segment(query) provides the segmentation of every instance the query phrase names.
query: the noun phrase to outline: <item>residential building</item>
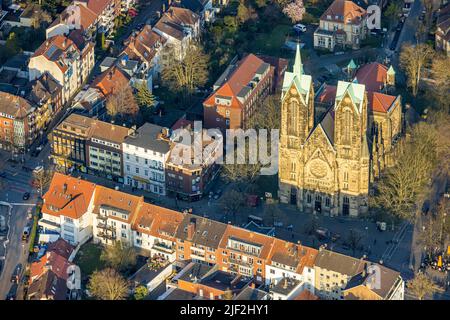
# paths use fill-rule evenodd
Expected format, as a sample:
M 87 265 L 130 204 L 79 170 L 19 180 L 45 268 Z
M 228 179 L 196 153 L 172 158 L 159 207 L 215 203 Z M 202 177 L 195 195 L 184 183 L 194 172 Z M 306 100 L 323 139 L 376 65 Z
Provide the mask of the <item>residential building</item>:
M 216 8 L 214 8 L 212 0 L 176 0 L 174 5 L 190 10 L 199 16 L 201 21 L 202 27 L 206 23 L 213 23 L 215 19 Z
M 181 60 L 185 54 L 189 44 L 200 35 L 200 17 L 188 9 L 172 6 L 163 14 L 153 28 L 154 31 L 161 36 L 167 39 L 167 45 L 172 47 L 174 51 L 175 57 Z
M 270 64 L 265 62 L 253 54 L 249 54 L 239 62 L 230 64 L 225 71 L 214 84 L 213 89 L 213 93 L 203 102 L 204 124 L 205 128 L 219 128 L 223 131 L 227 129 L 246 129 L 249 125 L 254 115 L 258 112 L 257 108 L 263 100 L 272 90 L 272 86 L 274 75 L 274 69 Z
M 166 195 L 165 172 L 165 164 L 168 158 L 170 151 L 169 130 L 153 124 L 146 123 L 126 138 L 123 143 L 124 165 L 124 183 L 128 185 L 154 193 L 162 195 Z
M 37 136 L 36 125 L 36 108 L 30 104 L 27 100 L 22 97 L 0 91 L 0 149 L 7 150 L 16 153 L 25 153 L 33 142 Z
M 92 183 L 79 178 L 75 178 L 58 173 L 54 173 L 53 177 L 48 190 L 43 197 L 43 203 L 41 211 L 42 217 L 39 221 L 39 225 L 43 228 L 44 232 L 48 230 L 59 233 L 64 240 L 74 245 L 85 243 L 92 235 L 92 228 L 93 224 L 90 206 L 91 202 L 96 186 Z
M 115 190 L 112 190 L 101 186 L 97 186 L 92 205 L 92 212 L 93 218 L 92 223 L 93 229 L 93 243 L 112 244 L 116 241 L 119 241 L 132 247 L 133 243 L 133 233 L 132 229 L 133 221 L 137 216 L 137 212 L 143 204 L 143 197 L 139 197 Z
M 219 263 L 218 253 L 221 240 L 226 231 L 227 225 L 219 222 L 194 215 L 187 214 L 178 228 L 176 236 L 177 242 L 177 260 L 190 260 L 201 263 L 212 265 Z
M 38 48 L 30 59 L 29 66 L 29 81 L 37 79 L 47 71 L 62 87 L 63 103 L 64 105 L 76 92 L 87 79 L 94 65 L 94 43 L 85 40 L 79 30 L 71 30 L 68 35 L 57 35 L 48 39 Z
M 134 246 L 141 249 L 148 251 L 150 257 L 159 257 L 167 261 L 172 262 L 176 261 L 176 235 L 179 227 L 182 223 L 184 217 L 183 213 L 160 207 L 151 204 L 145 203 L 139 208 L 133 227 L 133 232 Z
M 270 289 L 270 293 L 273 300 L 294 300 L 301 292 L 306 291 L 304 288 L 304 283 L 301 281 L 293 278 L 289 278 L 285 277 L 280 280 L 277 284 L 273 285 Z
M 172 146 L 166 165 L 166 187 L 168 192 L 176 195 L 176 197 L 190 201 L 200 200 L 203 195 L 207 193 L 219 170 L 219 166 L 216 159 L 222 159 L 223 147 L 223 137 L 216 138 L 208 135 L 206 128 L 199 133 L 194 133 L 193 122 L 186 123 L 175 130 L 176 133 L 179 128 L 179 134 L 175 137 L 175 133 L 171 134 Z M 196 144 L 199 151 L 195 150 L 194 144 L 196 140 L 196 134 L 201 134 L 201 145 Z M 195 152 L 200 152 L 201 149 L 202 159 L 196 159 Z M 187 137 L 190 137 L 190 143 L 184 146 Z
M 285 281 L 286 279 L 295 281 L 294 289 L 295 287 L 300 286 L 302 290 L 307 290 L 314 294 L 315 284 L 314 263 L 318 251 L 314 249 L 280 240 L 275 238 L 273 245 L 273 248 L 266 264 L 265 281 L 266 285 L 271 286 L 280 286 L 280 282 Z M 288 292 L 293 295 L 299 293 L 296 291 L 292 292 Z M 281 287 L 285 286 L 284 282 Z
M 269 293 L 263 290 L 255 288 L 254 284 L 251 284 L 251 285 L 243 289 L 239 294 L 234 297 L 234 300 L 271 300 L 271 297 Z
M 130 78 L 128 74 L 123 71 L 118 66 L 114 65 L 103 72 L 98 76 L 94 79 L 90 87 L 98 89 L 106 98 L 110 95 L 120 91 L 124 86 L 129 86 Z
M 365 39 L 367 34 L 366 19 L 366 11 L 355 3 L 349 0 L 335 0 L 322 15 L 320 18 L 319 26 L 314 33 L 314 48 L 334 51 L 335 47 L 344 48 L 349 47 L 353 49 L 357 49 L 361 46 L 361 41 Z
M 435 41 L 435 45 L 436 49 L 443 52 L 448 56 L 450 55 L 450 4 L 446 4 L 445 6 L 439 9 L 438 13 L 438 17 L 436 23 Z
M 220 242 L 217 258 L 217 263 L 221 270 L 246 277 L 253 277 L 259 283 L 263 283 L 266 276 L 266 266 L 274 244 L 275 238 L 256 233 L 230 225 L 228 225 Z
M 55 116 L 63 108 L 62 99 L 62 86 L 48 73 L 44 73 L 38 78 L 34 80 L 30 83 L 30 90 L 26 96 L 27 100 L 35 106 L 36 106 L 36 127 L 41 135 Z
M 145 25 L 142 30 L 135 35 L 133 33 L 124 43 L 125 47 L 122 55 L 130 60 L 139 61 L 140 65 L 138 71 L 140 73 L 146 74 L 147 83 L 148 82 L 152 83 L 154 78 L 159 76 L 161 65 L 160 60 L 161 56 L 161 52 L 168 39 L 161 34 L 152 29 L 150 25 Z M 152 89 L 150 85 L 148 89 Z
M 380 265 L 371 263 L 362 259 L 358 259 L 338 253 L 323 249 L 320 249 L 315 261 L 316 283 L 316 290 L 315 294 L 321 298 L 333 300 L 354 299 L 368 299 L 372 300 L 387 299 L 403 299 L 404 291 L 404 282 L 398 272 L 392 270 Z
M 134 129 L 130 129 L 77 114 L 72 114 L 57 126 L 50 135 L 52 146 L 52 156 L 56 164 L 62 167 L 68 168 L 75 167 L 84 172 L 88 172 L 114 180 L 119 182 L 123 182 L 123 159 L 122 144 L 126 137 L 132 133 Z

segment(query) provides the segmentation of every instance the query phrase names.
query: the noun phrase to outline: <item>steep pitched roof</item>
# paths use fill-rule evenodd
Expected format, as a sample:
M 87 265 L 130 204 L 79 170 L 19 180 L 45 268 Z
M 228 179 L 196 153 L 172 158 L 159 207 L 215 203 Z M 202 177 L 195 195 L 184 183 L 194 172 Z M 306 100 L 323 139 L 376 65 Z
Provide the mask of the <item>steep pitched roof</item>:
M 238 108 L 243 106 L 242 102 L 238 98 L 238 96 L 242 96 L 246 89 L 249 93 L 251 89 L 248 84 L 254 79 L 257 73 L 263 72 L 262 70 L 270 67 L 270 65 L 258 57 L 253 54 L 248 54 L 245 58 L 238 62 L 237 66 L 234 69 L 217 90 L 210 95 L 204 102 L 205 105 L 214 106 L 216 97 L 225 97 L 231 99 L 231 107 L 236 107 Z
M 346 24 L 353 23 L 359 23 L 364 15 L 367 14 L 365 10 L 353 2 L 349 0 L 335 0 L 327 9 L 320 18 L 320 20 L 334 21 Z
M 62 89 L 62 86 L 47 72 L 36 79 L 30 83 L 31 87 L 31 90 L 26 98 L 31 102 L 38 105 L 42 102 L 45 102 L 52 98 L 55 93 Z
M 184 28 L 186 26 L 193 27 L 199 20 L 199 16 L 193 12 L 188 9 L 181 8 L 177 7 L 172 7 L 166 11 L 156 24 L 154 28 L 159 30 L 164 33 L 172 37 L 181 41 L 185 37 Z
M 86 6 L 79 3 L 77 3 L 69 6 L 54 20 L 50 26 L 51 27 L 55 26 L 59 24 L 69 24 L 72 20 L 71 16 L 79 13 L 80 21 L 80 25 L 83 31 L 88 29 L 93 26 L 95 22 L 98 17 L 98 15 Z
M 267 263 L 275 262 L 292 267 L 296 268 L 296 273 L 300 274 L 303 272 L 303 268 L 306 267 L 313 268 L 315 259 L 318 252 L 316 249 L 311 248 L 299 245 L 275 238 L 274 237 L 273 248 L 269 256 Z
M 380 91 L 384 87 L 387 80 L 387 76 L 388 68 L 382 64 L 375 62 L 366 64 L 358 69 L 355 75 L 355 79 L 356 79 L 358 83 L 365 85 L 368 91 Z
M 98 88 L 105 96 L 107 96 L 116 92 L 125 86 L 129 86 L 130 77 L 123 71 L 115 65 L 106 70 L 97 77 L 96 77 L 90 87 Z
M 43 197 L 44 201 L 42 209 L 42 212 L 48 214 L 55 216 L 65 216 L 74 219 L 78 219 L 86 213 L 91 199 L 94 193 L 95 184 L 81 179 L 61 174 L 56 172 L 53 176 L 50 186 L 48 190 Z
M 394 103 L 397 98 L 396 96 L 388 95 L 377 92 L 368 92 L 367 94 L 368 100 L 368 104 L 369 110 L 371 110 L 375 112 L 387 113 Z
M 365 267 L 366 261 L 348 256 L 335 252 L 323 249 L 324 250 L 319 250 L 315 260 L 315 266 L 319 267 L 323 269 L 329 270 L 352 277 L 353 276 L 361 272 Z
M 157 52 L 157 50 L 167 42 L 167 39 L 163 37 L 154 31 L 152 29 L 150 25 L 145 25 L 143 29 L 135 36 L 131 35 L 125 42 L 126 47 L 125 47 L 124 51 L 130 59 L 137 59 L 149 62 L 153 59 Z
M 66 280 L 60 278 L 53 272 L 49 270 L 41 277 L 32 283 L 29 287 L 27 293 L 30 300 L 66 300 L 67 289 Z
M 179 226 L 176 234 L 176 238 L 186 241 L 188 241 L 211 248 L 217 249 L 224 234 L 226 229 L 227 229 L 227 225 L 219 222 L 201 217 L 195 215 L 187 214 Z M 192 239 L 189 239 L 187 229 L 190 222 L 195 223 L 195 232 Z
M 360 113 L 362 111 L 363 103 L 365 96 L 365 86 L 362 84 L 351 82 L 342 81 L 338 81 L 336 92 L 335 105 L 335 110 L 339 105 L 341 101 L 347 93 L 349 95 L 357 109 Z

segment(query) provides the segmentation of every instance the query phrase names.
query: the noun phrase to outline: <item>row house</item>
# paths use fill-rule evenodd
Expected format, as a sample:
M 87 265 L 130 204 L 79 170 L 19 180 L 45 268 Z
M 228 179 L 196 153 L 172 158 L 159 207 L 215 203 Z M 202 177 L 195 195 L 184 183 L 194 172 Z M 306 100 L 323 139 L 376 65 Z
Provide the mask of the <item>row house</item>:
M 139 197 L 119 191 L 97 186 L 95 195 L 93 199 L 92 211 L 93 219 L 93 239 L 94 243 L 100 243 L 108 245 L 118 241 L 131 246 L 133 245 L 133 232 L 131 227 L 139 209 L 143 204 L 143 197 Z
M 37 134 L 36 121 L 36 107 L 22 97 L 4 92 L 0 92 L 0 148 L 4 150 L 8 150 L 12 152 L 26 152 L 26 151 L 36 138 Z
M 220 242 L 218 253 L 217 262 L 221 270 L 247 277 L 254 277 L 257 282 L 263 283 L 266 276 L 266 264 L 270 256 L 274 244 L 275 238 L 267 236 L 240 228 L 228 224 L 226 230 Z
M 193 40 L 197 39 L 200 34 L 200 17 L 196 14 L 188 9 L 181 8 L 172 6 L 165 12 L 153 28 L 155 32 L 166 39 L 167 39 L 167 45 L 173 48 L 174 52 L 176 58 L 181 59 L 183 58 L 188 47 Z M 163 57 L 164 60 L 170 57 Z
M 43 216 L 39 223 L 44 229 L 50 229 L 61 233 L 61 237 L 72 244 L 80 243 L 93 236 L 94 242 L 109 245 L 117 241 L 138 248 L 150 256 L 163 258 L 180 264 L 187 263 L 186 268 L 175 277 L 168 286 L 172 286 L 165 296 L 175 295 L 187 291 L 194 296 L 220 300 L 225 293 L 208 289 L 208 283 L 227 278 L 231 285 L 228 289 L 222 286 L 223 291 L 233 290 L 233 284 L 244 280 L 247 285 L 250 280 L 265 285 L 273 299 L 307 299 L 301 295 L 311 296 L 315 295 L 323 299 L 403 299 L 404 283 L 399 273 L 383 266 L 323 249 L 316 250 L 198 216 L 174 211 L 144 202 L 144 198 L 99 186 L 83 180 L 56 173 L 53 178 L 48 192 L 44 195 Z M 241 286 L 231 293 L 237 294 L 246 286 Z
M 219 171 L 218 159 L 222 158 L 223 149 L 222 136 L 218 137 L 214 137 L 209 135 L 205 128 L 200 132 L 194 133 L 193 123 L 184 119 L 180 119 L 172 128 L 173 132 L 170 137 L 173 142 L 169 158 L 166 163 L 166 187 L 169 193 L 173 194 L 178 198 L 190 201 L 200 200 L 203 195 L 208 193 L 210 185 Z M 200 134 L 202 139 L 198 149 L 202 156 L 200 160 L 194 157 L 196 152 L 193 142 L 183 146 L 184 139 L 190 137 L 190 142 L 196 141 L 196 134 Z M 175 132 L 180 131 L 177 138 Z M 183 137 L 181 141 L 181 132 Z
M 124 183 L 133 187 L 145 190 L 157 194 L 166 195 L 165 170 L 165 164 L 168 158 L 170 151 L 169 130 L 157 125 L 146 123 L 128 136 L 123 143 L 124 171 Z
M 357 49 L 361 46 L 361 41 L 365 39 L 367 34 L 366 20 L 367 19 L 365 10 L 350 0 L 335 0 L 322 15 L 320 18 L 319 26 L 314 33 L 314 48 L 325 50 L 334 51 L 336 47 L 342 48 L 349 47 L 353 49 Z
M 302 290 L 307 290 L 314 294 L 315 279 L 314 268 L 314 262 L 318 252 L 317 250 L 297 244 L 291 243 L 277 239 L 275 239 L 271 253 L 266 264 L 265 280 L 265 284 L 270 287 L 273 287 L 281 284 L 282 288 L 285 285 L 286 279 L 296 284 L 294 287 L 300 286 Z
M 53 177 L 48 190 L 43 197 L 43 203 L 41 211 L 42 217 L 38 223 L 42 228 L 44 233 L 51 232 L 60 234 L 61 238 L 74 245 L 86 242 L 92 235 L 92 217 L 91 200 L 93 197 L 96 186 L 95 184 L 81 179 L 68 176 L 59 173 L 55 173 Z
M 227 225 L 219 222 L 194 215 L 188 214 L 184 218 L 177 231 L 177 260 L 190 260 L 201 263 L 212 265 L 217 264 L 219 260 L 218 256 L 219 246 L 222 238 L 227 228 Z
M 133 238 L 135 247 L 148 251 L 151 257 L 158 256 L 170 262 L 174 262 L 176 259 L 176 234 L 179 226 L 182 222 L 184 218 L 184 214 L 179 212 L 153 205 L 153 204 L 144 203 L 137 213 L 133 228 Z
M 84 40 L 79 30 L 73 30 L 67 35 L 58 35 L 48 39 L 38 48 L 30 59 L 29 64 L 29 80 L 32 81 L 38 78 L 43 74 L 47 72 L 62 86 L 63 101 L 63 105 L 68 101 L 87 79 L 94 65 L 94 43 Z
M 52 150 L 52 154 L 55 164 L 67 169 L 73 167 L 77 168 L 83 172 L 89 172 L 115 181 L 122 182 L 123 170 L 123 159 L 122 144 L 125 139 L 133 130 L 125 127 L 116 125 L 76 114 L 72 114 L 54 129 L 50 136 Z
M 218 128 L 224 131 L 227 129 L 247 129 L 251 124 L 252 119 L 258 111 L 257 107 L 271 91 L 274 75 L 274 67 L 264 61 L 253 54 L 249 54 L 243 59 L 235 64 L 231 64 L 219 78 L 213 86 L 213 92 L 203 103 L 203 110 L 204 124 L 206 128 Z

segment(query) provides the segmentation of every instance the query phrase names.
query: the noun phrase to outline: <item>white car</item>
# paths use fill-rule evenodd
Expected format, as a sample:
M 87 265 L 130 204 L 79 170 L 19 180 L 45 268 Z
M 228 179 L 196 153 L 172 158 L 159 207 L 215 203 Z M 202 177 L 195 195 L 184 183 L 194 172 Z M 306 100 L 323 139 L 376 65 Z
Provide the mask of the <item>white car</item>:
M 293 27 L 295 31 L 302 32 L 306 32 L 307 30 L 305 25 L 301 24 L 295 24 L 297 25 L 293 25 L 295 26 Z

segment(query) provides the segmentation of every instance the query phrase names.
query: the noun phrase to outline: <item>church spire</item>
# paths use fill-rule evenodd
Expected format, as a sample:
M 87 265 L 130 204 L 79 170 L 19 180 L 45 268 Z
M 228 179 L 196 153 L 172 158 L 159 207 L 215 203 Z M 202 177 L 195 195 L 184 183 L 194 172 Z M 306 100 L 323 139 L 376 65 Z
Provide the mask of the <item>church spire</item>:
M 301 59 L 300 49 L 300 45 L 301 44 L 297 43 L 296 48 L 295 63 L 294 61 L 293 71 L 294 75 L 302 75 L 303 73 L 303 65 Z

